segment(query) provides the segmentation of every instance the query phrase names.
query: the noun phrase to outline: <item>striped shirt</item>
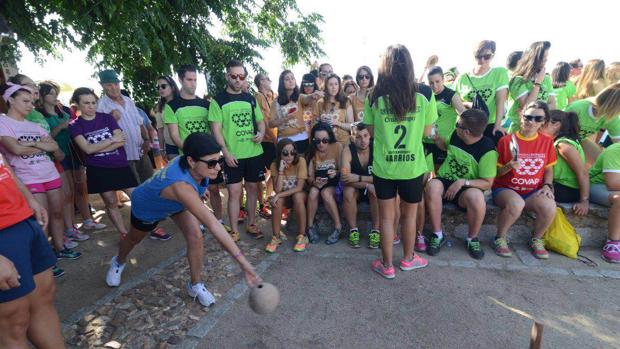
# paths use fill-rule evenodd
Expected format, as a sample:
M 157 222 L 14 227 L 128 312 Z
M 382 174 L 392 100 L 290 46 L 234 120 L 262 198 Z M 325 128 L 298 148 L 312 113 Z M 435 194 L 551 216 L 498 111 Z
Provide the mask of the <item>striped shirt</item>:
M 143 119 L 140 115 L 135 104 L 130 98 L 123 96 L 124 106 L 121 105 L 115 102 L 106 95 L 99 99 L 97 107 L 97 112 L 112 114 L 112 110 L 118 110 L 122 117 L 117 121 L 124 134 L 126 139 L 124 147 L 127 155 L 127 160 L 139 160 L 141 153 L 141 146 L 143 142 L 140 126 L 144 123 Z

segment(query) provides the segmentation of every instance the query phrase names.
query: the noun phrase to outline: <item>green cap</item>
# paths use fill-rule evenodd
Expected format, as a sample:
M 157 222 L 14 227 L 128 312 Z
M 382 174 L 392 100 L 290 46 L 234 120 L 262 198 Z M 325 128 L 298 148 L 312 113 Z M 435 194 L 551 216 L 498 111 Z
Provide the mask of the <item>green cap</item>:
M 120 83 L 120 81 L 118 77 L 118 75 L 114 70 L 110 69 L 106 70 L 104 70 L 98 73 L 100 82 L 101 84 L 108 83 Z

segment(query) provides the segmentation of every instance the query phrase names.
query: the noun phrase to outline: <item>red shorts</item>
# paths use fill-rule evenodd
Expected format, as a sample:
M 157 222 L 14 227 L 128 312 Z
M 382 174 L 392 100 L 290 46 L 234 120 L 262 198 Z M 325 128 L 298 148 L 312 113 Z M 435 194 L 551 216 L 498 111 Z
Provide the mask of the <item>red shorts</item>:
M 39 193 L 45 193 L 48 191 L 54 190 L 62 187 L 62 180 L 59 178 L 56 179 L 48 182 L 42 183 L 25 184 L 25 185 L 30 191 L 30 192 L 34 194 Z

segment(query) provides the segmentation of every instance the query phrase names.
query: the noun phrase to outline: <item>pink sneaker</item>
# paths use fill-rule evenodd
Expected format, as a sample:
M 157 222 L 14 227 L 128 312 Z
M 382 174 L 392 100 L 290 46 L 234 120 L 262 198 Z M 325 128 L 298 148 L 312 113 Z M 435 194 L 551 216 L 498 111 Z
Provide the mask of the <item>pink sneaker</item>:
M 428 264 L 428 260 L 416 254 L 415 253 L 412 259 L 413 260 L 407 261 L 405 258 L 401 259 L 400 265 L 400 269 L 404 271 L 408 271 L 412 270 L 426 267 Z
M 608 240 L 605 245 L 604 245 L 602 254 L 602 258 L 608 262 L 613 263 L 620 263 L 620 241 L 615 240 L 617 241 Z
M 385 278 L 390 279 L 394 279 L 395 277 L 395 268 L 392 266 L 386 268 L 383 264 L 383 263 L 381 259 L 375 259 L 371 264 L 371 269 L 376 272 L 378 273 Z
M 396 232 L 394 235 L 393 245 L 397 245 L 400 244 L 401 240 L 398 234 Z
M 424 235 L 421 233 L 417 233 L 416 236 L 416 241 L 414 245 L 414 250 L 417 252 L 425 252 L 427 248 Z

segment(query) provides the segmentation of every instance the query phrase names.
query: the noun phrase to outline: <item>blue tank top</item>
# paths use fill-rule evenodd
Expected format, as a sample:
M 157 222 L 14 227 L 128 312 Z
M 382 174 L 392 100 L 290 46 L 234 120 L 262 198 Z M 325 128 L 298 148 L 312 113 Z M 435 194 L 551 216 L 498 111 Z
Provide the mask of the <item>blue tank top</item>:
M 181 203 L 161 197 L 160 194 L 164 189 L 175 183 L 180 181 L 185 182 L 192 186 L 199 196 L 203 195 L 207 189 L 208 183 L 208 177 L 201 183 L 197 183 L 188 170 L 182 169 L 179 164 L 180 155 L 174 159 L 164 168 L 158 171 L 148 180 L 136 188 L 133 192 L 131 198 L 131 212 L 135 217 L 144 222 L 158 222 L 172 215 L 185 210 L 185 208 Z

